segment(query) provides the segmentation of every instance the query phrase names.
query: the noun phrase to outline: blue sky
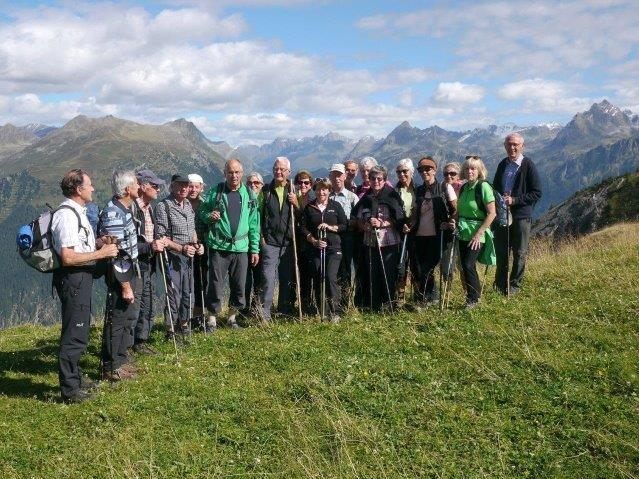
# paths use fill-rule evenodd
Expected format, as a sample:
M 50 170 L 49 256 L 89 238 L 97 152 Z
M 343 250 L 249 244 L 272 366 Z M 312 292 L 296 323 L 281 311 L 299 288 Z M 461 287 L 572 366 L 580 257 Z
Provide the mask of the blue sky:
M 24 124 L 34 122 L 61 125 L 78 114 L 101 116 L 108 114 L 141 122 L 162 123 L 182 116 L 192 121 L 212 139 L 224 139 L 232 144 L 268 142 L 278 136 L 296 137 L 320 135 L 332 130 L 356 139 L 366 134 L 382 137 L 405 119 L 421 129 L 435 124 L 448 129 L 463 130 L 489 124 L 567 123 L 574 114 L 605 98 L 622 108 L 639 111 L 639 10 L 635 0 L 499 1 L 357 1 L 255 0 L 215 1 L 183 0 L 156 2 L 0 2 L 0 123 Z

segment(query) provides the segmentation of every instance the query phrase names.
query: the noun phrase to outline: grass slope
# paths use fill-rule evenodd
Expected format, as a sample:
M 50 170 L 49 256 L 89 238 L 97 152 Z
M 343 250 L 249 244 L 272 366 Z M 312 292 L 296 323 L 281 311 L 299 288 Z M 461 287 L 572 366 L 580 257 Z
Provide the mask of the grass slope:
M 337 477 L 442 477 L 542 477 L 597 478 L 639 477 L 639 384 L 637 352 L 639 348 L 638 224 L 616 226 L 555 250 L 544 244 L 535 245 L 524 292 L 509 301 L 488 292 L 480 309 L 463 312 L 459 288 L 452 309 L 442 314 L 433 309 L 419 315 L 353 316 L 336 326 L 308 322 L 219 333 L 199 338 L 174 361 L 170 345 L 159 343 L 164 355 L 139 360 L 146 373 L 136 380 L 102 388 L 98 397 L 90 403 L 69 406 L 57 403 L 56 328 L 21 327 L 0 331 L 0 477 L 94 478 Z M 98 334 L 94 333 L 84 369 L 97 371 Z

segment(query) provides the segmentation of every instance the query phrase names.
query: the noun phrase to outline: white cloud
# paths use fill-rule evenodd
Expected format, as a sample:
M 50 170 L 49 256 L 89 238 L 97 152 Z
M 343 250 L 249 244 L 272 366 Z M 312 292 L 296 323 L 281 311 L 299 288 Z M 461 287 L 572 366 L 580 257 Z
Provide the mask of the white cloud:
M 432 98 L 435 103 L 443 105 L 457 105 L 477 103 L 479 101 L 484 97 L 484 89 L 478 85 L 466 84 L 459 82 L 444 82 L 439 83 L 433 94 Z
M 492 76 L 505 74 L 519 78 L 531 71 L 541 75 L 573 69 L 586 69 L 598 65 L 608 65 L 612 61 L 618 61 L 630 55 L 639 45 L 639 10 L 635 0 L 597 1 L 573 0 L 559 3 L 548 0 L 533 2 L 518 0 L 511 2 L 491 1 L 425 9 L 406 13 L 376 15 L 362 18 L 355 24 L 362 30 L 395 36 L 412 36 L 437 38 L 450 36 L 458 58 L 457 72 L 469 72 Z
M 498 91 L 498 96 L 503 99 L 509 101 L 523 102 L 524 109 L 521 113 L 542 112 L 573 113 L 586 109 L 596 100 L 591 98 L 573 96 L 575 92 L 582 88 L 578 85 L 570 85 L 563 82 L 535 78 L 510 83 L 503 85 Z

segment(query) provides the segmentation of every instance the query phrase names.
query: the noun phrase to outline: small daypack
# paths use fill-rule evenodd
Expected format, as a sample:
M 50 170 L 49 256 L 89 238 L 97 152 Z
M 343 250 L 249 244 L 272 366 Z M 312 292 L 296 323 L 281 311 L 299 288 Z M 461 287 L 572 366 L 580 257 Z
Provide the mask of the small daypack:
M 492 188 L 495 199 L 496 217 L 493 221 L 493 225 L 504 227 L 508 226 L 509 222 L 508 213 L 508 208 L 502 195 L 495 189 L 491 183 L 485 180 L 478 180 L 477 184 L 474 189 L 475 195 L 475 200 L 477 205 L 484 214 L 487 214 L 486 206 L 483 202 L 481 187 L 481 183 L 487 183 Z M 463 184 L 460 191 L 460 196 L 467 186 L 468 182 Z
M 49 209 L 41 214 L 30 223 L 19 228 L 16 240 L 18 248 L 18 252 L 20 256 L 26 264 L 40 272 L 47 273 L 52 272 L 61 267 L 61 262 L 59 257 L 53 246 L 51 228 L 53 217 L 56 212 L 63 208 L 73 211 L 77 218 L 78 222 L 78 235 L 82 228 L 80 216 L 75 209 L 68 205 L 62 205 L 55 209 L 51 208 L 47 203 Z

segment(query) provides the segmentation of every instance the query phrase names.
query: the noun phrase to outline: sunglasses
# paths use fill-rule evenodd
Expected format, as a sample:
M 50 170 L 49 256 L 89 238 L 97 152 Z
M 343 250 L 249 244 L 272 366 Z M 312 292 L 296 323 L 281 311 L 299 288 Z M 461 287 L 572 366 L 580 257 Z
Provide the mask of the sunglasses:
M 423 165 L 418 167 L 418 171 L 421 173 L 422 172 L 426 172 L 433 171 L 436 169 L 432 166 L 430 165 Z
M 399 174 L 409 174 L 409 170 L 407 169 L 403 169 L 401 170 L 396 170 L 396 173 Z
M 309 185 L 311 184 L 311 180 L 299 180 L 297 183 L 297 184 L 302 185 Z
M 368 179 L 372 182 L 383 182 L 386 180 L 381 176 L 377 176 L 375 177 L 371 177 Z
M 468 155 L 464 158 L 467 160 L 471 159 L 476 160 L 480 160 L 481 158 L 479 156 L 475 155 Z
M 327 182 L 330 180 L 327 178 L 315 178 L 315 183 L 320 182 Z M 310 185 L 310 182 L 309 183 Z
M 254 180 L 256 181 L 248 181 L 247 184 L 250 185 L 260 185 L 263 183 L 258 180 Z
M 447 172 L 444 172 L 444 176 L 450 176 L 452 177 L 457 176 L 457 172 L 451 171 Z

